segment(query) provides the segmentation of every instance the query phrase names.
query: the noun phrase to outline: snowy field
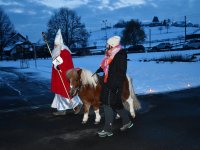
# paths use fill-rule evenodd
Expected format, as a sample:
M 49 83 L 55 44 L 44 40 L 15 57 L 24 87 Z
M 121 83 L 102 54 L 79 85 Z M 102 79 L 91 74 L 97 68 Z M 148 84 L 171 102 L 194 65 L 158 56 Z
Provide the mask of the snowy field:
M 144 29 L 146 36 L 145 41 L 149 41 L 149 30 L 151 30 L 151 41 L 158 40 L 165 40 L 173 38 L 177 38 L 184 37 L 185 35 L 185 28 L 181 27 L 176 27 L 170 26 L 168 30 L 164 27 L 163 26 L 162 30 L 159 30 L 160 27 L 144 27 Z M 106 35 L 108 37 L 110 37 L 116 35 L 117 35 L 121 36 L 124 29 L 125 28 L 112 28 L 105 30 L 101 30 L 97 29 L 93 31 L 91 31 L 91 34 L 89 38 L 89 46 L 93 46 L 95 45 L 100 46 L 104 46 L 105 44 Z M 187 27 L 187 34 L 191 34 L 195 33 L 196 34 L 200 34 L 200 32 L 199 28 L 193 27 Z M 179 42 L 181 40 L 176 41 L 175 39 L 175 41 L 171 41 L 171 44 Z M 155 42 L 157 43 L 152 43 L 151 46 L 153 46 L 159 44 L 159 42 Z M 149 43 L 145 43 L 144 46 L 147 47 L 149 46 Z
M 128 54 L 128 59 L 131 59 L 128 62 L 128 67 L 127 74 L 133 78 L 133 83 L 135 90 L 136 94 L 143 94 L 164 92 L 171 91 L 179 90 L 193 87 L 200 86 L 200 62 L 199 57 L 197 62 L 163 62 L 157 63 L 153 61 L 149 62 L 143 62 L 138 60 L 145 59 L 160 58 L 160 57 L 173 55 L 180 54 L 184 56 L 189 55 L 196 53 L 200 53 L 200 50 L 190 50 L 181 52 L 180 51 L 152 53 Z M 24 69 L 20 69 L 20 61 L 6 61 L 0 62 L 0 67 L 16 67 L 16 71 L 21 72 L 32 72 L 37 73 L 37 76 L 33 76 L 40 80 L 49 80 L 50 82 L 51 76 L 51 65 L 52 67 L 51 59 L 36 59 L 37 67 L 36 68 L 34 59 L 29 61 L 30 68 Z M 98 68 L 102 58 L 103 58 L 103 55 L 96 56 L 88 56 L 77 58 L 78 57 L 73 58 L 74 63 L 75 67 L 79 67 L 87 69 L 93 72 Z

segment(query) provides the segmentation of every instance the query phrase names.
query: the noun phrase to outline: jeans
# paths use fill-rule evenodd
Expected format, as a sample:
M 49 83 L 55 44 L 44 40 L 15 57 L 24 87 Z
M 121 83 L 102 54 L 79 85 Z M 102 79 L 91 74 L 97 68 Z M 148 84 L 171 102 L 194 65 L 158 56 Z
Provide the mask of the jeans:
M 107 105 L 103 105 L 105 117 L 105 121 L 103 130 L 110 132 L 112 132 L 112 126 L 114 118 L 114 113 L 112 108 L 111 107 Z M 128 116 L 128 111 L 123 108 L 124 109 L 115 109 L 114 111 L 115 111 L 119 114 L 122 119 L 122 121 L 123 125 L 124 125 L 130 122 L 129 115 Z

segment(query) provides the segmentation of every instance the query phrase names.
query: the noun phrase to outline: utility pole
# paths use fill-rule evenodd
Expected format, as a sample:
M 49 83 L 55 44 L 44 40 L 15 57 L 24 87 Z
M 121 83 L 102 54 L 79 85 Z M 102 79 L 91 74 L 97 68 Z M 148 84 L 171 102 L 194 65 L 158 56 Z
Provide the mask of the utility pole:
M 151 49 L 151 29 L 149 27 L 149 49 Z
M 105 39 L 107 43 L 107 20 L 103 20 L 102 22 L 104 23 L 105 27 Z
M 186 20 L 186 16 L 184 17 L 185 19 L 185 43 L 186 41 L 186 29 L 187 25 Z
M 37 68 L 37 61 L 36 63 L 37 56 L 36 52 L 35 45 L 33 45 L 34 56 L 35 66 L 36 70 Z

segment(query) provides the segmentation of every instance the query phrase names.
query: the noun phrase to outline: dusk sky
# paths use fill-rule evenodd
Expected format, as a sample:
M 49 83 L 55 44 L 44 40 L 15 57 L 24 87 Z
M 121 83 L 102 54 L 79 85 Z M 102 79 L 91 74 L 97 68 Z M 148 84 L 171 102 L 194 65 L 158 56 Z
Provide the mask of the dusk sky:
M 148 21 L 152 21 L 153 16 L 158 16 L 159 20 L 168 19 L 179 21 L 183 21 L 185 16 L 187 16 L 187 21 L 191 21 L 191 22 L 196 24 L 200 24 L 200 13 L 199 8 L 200 4 L 200 0 L 142 0 L 0 0 L 0 7 L 2 7 L 7 15 L 9 16 L 11 21 L 14 25 L 16 30 L 20 33 L 25 36 L 27 35 L 32 42 L 36 42 L 42 39 L 41 34 L 42 31 L 46 31 L 47 23 L 51 16 L 56 11 L 61 7 L 68 7 L 68 8 L 76 11 L 78 16 L 81 16 L 81 22 L 85 24 L 89 31 L 95 30 L 96 28 L 100 29 L 103 25 L 102 20 L 107 20 L 107 24 L 111 25 L 115 24 L 118 20 L 122 19 L 126 20 L 134 19 L 138 19 L 144 22 Z

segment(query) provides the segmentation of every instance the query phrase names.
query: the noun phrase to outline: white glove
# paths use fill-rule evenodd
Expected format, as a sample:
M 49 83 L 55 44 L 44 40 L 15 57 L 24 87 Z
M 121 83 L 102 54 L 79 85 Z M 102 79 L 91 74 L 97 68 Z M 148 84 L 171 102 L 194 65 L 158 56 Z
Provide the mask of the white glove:
M 63 63 L 63 59 L 59 56 L 55 58 L 52 63 L 53 63 L 55 69 L 57 69 L 57 66 Z

